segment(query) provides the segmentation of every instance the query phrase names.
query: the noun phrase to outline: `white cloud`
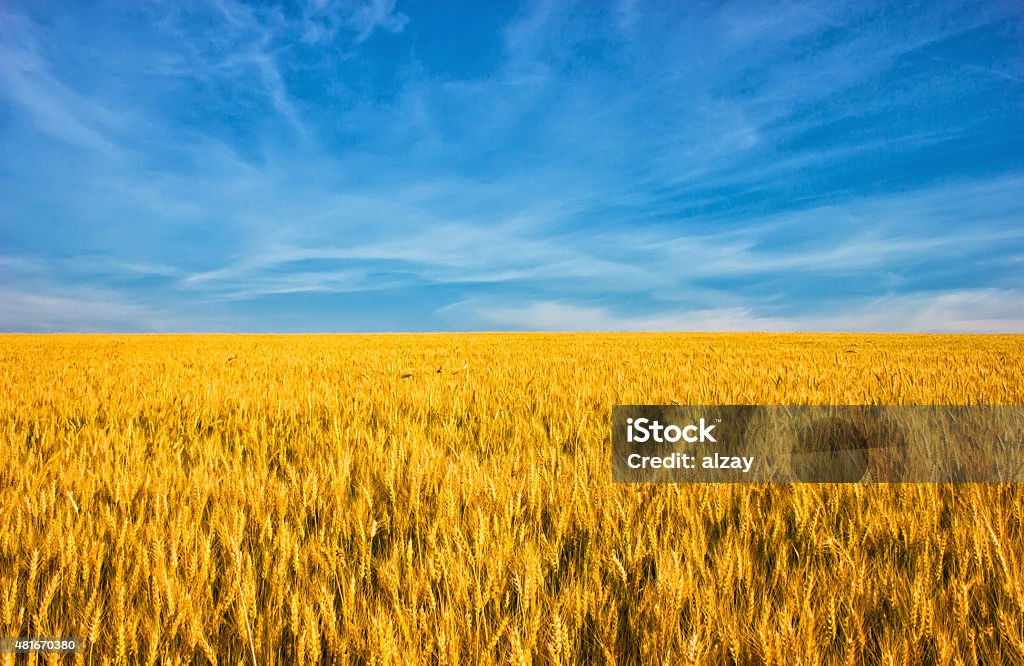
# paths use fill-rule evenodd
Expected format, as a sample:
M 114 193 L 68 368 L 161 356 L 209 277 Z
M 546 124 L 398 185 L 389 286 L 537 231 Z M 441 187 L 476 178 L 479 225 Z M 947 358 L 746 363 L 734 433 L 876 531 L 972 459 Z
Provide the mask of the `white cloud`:
M 158 314 L 145 307 L 124 301 L 121 296 L 110 291 L 62 286 L 62 288 L 43 291 L 26 291 L 0 286 L 0 330 L 14 332 L 160 332 L 170 328 L 170 318 Z
M 395 0 L 370 0 L 354 3 L 350 8 L 351 13 L 346 22 L 357 32 L 356 41 L 361 42 L 368 38 L 374 31 L 381 30 L 394 33 L 401 32 L 409 21 L 408 16 L 397 10 Z
M 579 305 L 564 301 L 540 301 L 504 304 L 481 299 L 467 299 L 442 308 L 437 314 L 456 325 L 476 329 L 552 331 L 671 331 L 692 332 L 707 331 L 760 332 L 798 331 L 821 332 L 992 333 L 1024 333 L 1024 293 L 1018 290 L 976 289 L 929 293 L 916 293 L 850 302 L 844 309 L 837 303 L 831 313 L 820 312 L 784 317 L 758 314 L 756 306 L 688 309 L 684 308 L 634 315 L 619 313 L 608 307 Z
M 735 331 L 758 330 L 767 331 L 786 330 L 788 322 L 771 318 L 757 317 L 747 308 L 704 309 L 674 312 L 663 312 L 638 316 L 617 315 L 608 307 L 582 306 L 562 301 L 541 301 L 518 305 L 493 305 L 481 298 L 456 303 L 441 309 L 438 314 L 445 319 L 455 321 L 456 325 L 497 330 L 569 331 Z
M 29 50 L 7 43 L 0 38 L 0 96 L 4 96 L 18 104 L 26 113 L 26 117 L 41 131 L 67 143 L 109 154 L 117 154 L 118 148 L 108 135 L 109 127 L 122 123 L 117 115 L 96 102 L 78 95 L 60 82 L 52 75 L 44 62 Z
M 818 317 L 807 320 L 816 330 L 945 333 L 1024 333 L 1024 291 L 1017 289 L 981 288 L 894 295 L 868 301 L 849 312 L 839 312 L 828 318 Z

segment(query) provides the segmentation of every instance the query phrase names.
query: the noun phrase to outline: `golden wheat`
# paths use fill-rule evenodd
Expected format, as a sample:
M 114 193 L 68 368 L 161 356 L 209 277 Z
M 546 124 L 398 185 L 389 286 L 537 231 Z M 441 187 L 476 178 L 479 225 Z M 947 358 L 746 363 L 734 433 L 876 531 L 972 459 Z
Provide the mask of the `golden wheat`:
M 1024 400 L 1024 339 L 1011 336 L 721 335 L 489 335 L 378 336 L 0 336 L 0 636 L 71 635 L 84 640 L 78 663 L 810 663 L 987 663 L 1024 660 L 1024 499 L 1016 486 L 632 486 L 611 484 L 609 417 L 613 404 L 1021 404 Z

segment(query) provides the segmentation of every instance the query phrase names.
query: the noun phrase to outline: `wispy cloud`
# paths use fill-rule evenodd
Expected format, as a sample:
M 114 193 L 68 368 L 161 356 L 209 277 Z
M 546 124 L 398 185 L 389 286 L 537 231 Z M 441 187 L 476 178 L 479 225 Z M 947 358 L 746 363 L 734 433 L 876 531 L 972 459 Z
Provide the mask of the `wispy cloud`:
M 122 302 L 118 294 L 104 291 L 81 289 L 65 289 L 36 293 L 0 287 L 0 330 L 22 332 L 161 332 L 168 329 L 172 318 L 165 315 L 161 316 L 140 305 Z
M 476 329 L 492 330 L 681 332 L 771 332 L 794 331 L 829 332 L 1024 333 L 1024 318 L 1020 307 L 1024 294 L 1017 290 L 980 289 L 976 290 L 957 290 L 939 293 L 912 293 L 873 299 L 863 303 L 840 303 L 823 312 L 789 316 L 775 316 L 760 312 L 758 307 L 716 307 L 692 309 L 679 308 L 649 313 L 637 314 L 603 306 L 589 306 L 557 301 L 541 301 L 519 304 L 499 304 L 476 300 L 468 300 L 446 306 L 438 314 L 461 322 L 472 321 Z
M 37 52 L 36 29 L 22 17 L 0 11 L 0 85 L 5 91 L 5 98 L 18 106 L 39 131 L 74 146 L 86 148 L 105 153 L 113 153 L 119 150 L 115 140 L 107 135 L 124 122 L 117 112 L 102 103 L 79 94 L 67 87 L 51 73 L 50 67 Z

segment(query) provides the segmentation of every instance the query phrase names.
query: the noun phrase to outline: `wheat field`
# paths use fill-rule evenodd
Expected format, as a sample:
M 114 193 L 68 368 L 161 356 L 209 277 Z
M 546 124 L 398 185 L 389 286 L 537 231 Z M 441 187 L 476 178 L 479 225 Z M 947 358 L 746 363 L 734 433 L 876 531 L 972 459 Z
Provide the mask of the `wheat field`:
M 1024 404 L 1024 338 L 1017 336 L 899 336 L 780 334 L 439 334 L 349 336 L 0 336 L 0 636 L 77 636 L 83 645 L 75 657 L 2 655 L 7 663 L 288 664 L 328 663 L 533 664 L 622 663 L 981 664 L 1024 661 L 1024 499 L 1018 486 L 856 485 L 618 485 L 611 483 L 609 418 L 613 404 Z

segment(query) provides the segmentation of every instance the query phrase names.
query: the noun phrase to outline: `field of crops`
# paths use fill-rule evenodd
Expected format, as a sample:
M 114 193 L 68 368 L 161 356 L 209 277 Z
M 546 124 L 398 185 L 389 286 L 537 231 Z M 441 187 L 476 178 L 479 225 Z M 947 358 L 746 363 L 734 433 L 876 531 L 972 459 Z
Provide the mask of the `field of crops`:
M 1019 663 L 1024 657 L 1024 494 L 1018 486 L 794 486 L 616 485 L 611 482 L 609 417 L 613 403 L 752 404 L 1024 404 L 1024 338 L 1017 336 L 941 336 L 638 334 L 528 334 L 358 336 L 0 336 L 0 636 L 80 636 L 79 663 L 534 663 Z

